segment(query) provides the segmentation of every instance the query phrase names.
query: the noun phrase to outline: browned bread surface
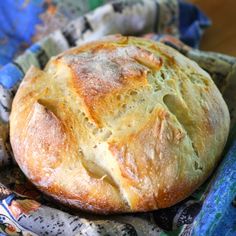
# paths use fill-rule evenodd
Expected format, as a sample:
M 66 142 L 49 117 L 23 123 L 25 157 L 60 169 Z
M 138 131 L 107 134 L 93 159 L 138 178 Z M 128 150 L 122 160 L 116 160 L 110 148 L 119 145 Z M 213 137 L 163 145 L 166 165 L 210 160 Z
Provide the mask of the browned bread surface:
M 187 197 L 209 176 L 219 159 L 227 138 L 229 129 L 229 115 L 227 107 L 220 93 L 207 73 L 200 68 L 195 62 L 191 61 L 176 51 L 162 44 L 140 38 L 117 36 L 84 45 L 65 52 L 51 59 L 43 71 L 33 67 L 27 73 L 14 99 L 10 121 L 10 138 L 16 160 L 27 177 L 42 191 L 60 201 L 76 208 L 102 213 L 147 211 L 171 206 Z

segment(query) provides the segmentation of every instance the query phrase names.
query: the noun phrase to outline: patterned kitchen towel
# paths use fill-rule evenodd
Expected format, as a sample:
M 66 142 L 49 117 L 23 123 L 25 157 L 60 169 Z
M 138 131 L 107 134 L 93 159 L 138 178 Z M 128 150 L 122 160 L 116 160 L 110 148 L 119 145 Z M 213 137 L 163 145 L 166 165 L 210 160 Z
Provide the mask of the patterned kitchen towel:
M 16 0 L 5 0 L 0 2 L 0 66 L 12 61 L 13 58 L 32 44 L 32 42 L 38 41 L 53 31 L 66 27 L 69 22 L 75 19 L 100 5 L 110 2 L 117 2 L 112 5 L 116 13 L 122 11 L 122 5 L 120 1 L 108 0 Z M 182 41 L 193 47 L 198 46 L 203 30 L 210 25 L 209 19 L 193 5 L 183 2 L 175 3 L 175 9 L 172 8 L 173 12 L 169 12 L 163 15 L 164 11 L 160 8 L 164 7 L 168 8 L 168 4 L 173 5 L 173 1 L 164 1 L 157 0 L 154 7 L 156 12 L 154 16 L 150 15 L 150 21 L 156 22 L 151 31 L 155 30 L 161 33 L 170 33 L 180 37 Z M 142 13 L 142 7 L 133 20 L 137 27 L 142 27 L 142 21 L 140 21 L 138 14 Z M 122 2 L 134 3 L 140 0 L 123 0 Z M 124 19 L 123 26 L 129 22 Z M 143 2 L 148 2 L 151 0 L 147 0 Z

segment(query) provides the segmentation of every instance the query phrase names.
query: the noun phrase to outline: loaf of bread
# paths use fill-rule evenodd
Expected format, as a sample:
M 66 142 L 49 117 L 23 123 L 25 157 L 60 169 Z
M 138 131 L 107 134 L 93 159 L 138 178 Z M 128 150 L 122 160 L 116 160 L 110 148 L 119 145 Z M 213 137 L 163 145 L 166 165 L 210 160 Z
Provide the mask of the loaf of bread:
M 138 212 L 168 207 L 184 199 L 203 183 L 213 170 L 220 157 L 228 136 L 230 119 L 227 107 L 219 91 L 208 74 L 195 63 L 168 46 L 141 38 L 116 36 L 85 44 L 67 51 L 51 59 L 43 71 L 33 67 L 27 73 L 14 99 L 10 119 L 10 138 L 15 158 L 23 172 L 42 192 L 71 207 L 99 213 Z

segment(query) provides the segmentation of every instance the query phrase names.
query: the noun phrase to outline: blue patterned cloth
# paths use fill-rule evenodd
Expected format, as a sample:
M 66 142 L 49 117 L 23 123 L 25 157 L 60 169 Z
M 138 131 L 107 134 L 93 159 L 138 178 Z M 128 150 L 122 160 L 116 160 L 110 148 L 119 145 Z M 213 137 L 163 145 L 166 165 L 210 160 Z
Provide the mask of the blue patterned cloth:
M 194 227 L 193 235 L 197 236 L 200 235 L 209 235 L 216 236 L 220 235 L 229 236 L 236 236 L 236 140 L 230 150 L 224 159 L 221 165 L 218 170 L 216 178 L 209 194 L 204 202 L 202 209 L 199 214 L 196 218 L 194 222 L 195 226 Z
M 15 55 L 19 50 L 22 47 L 26 44 L 29 45 L 32 43 L 32 38 L 35 32 L 35 28 L 38 24 L 42 23 L 39 17 L 42 12 L 45 11 L 47 5 L 45 4 L 43 0 L 5 0 L 0 2 L 0 66 L 12 61 Z M 180 39 L 187 44 L 193 47 L 197 47 L 199 43 L 203 30 L 210 25 L 209 19 L 198 9 L 194 5 L 183 2 L 179 2 L 180 18 L 180 22 L 179 27 L 180 33 Z M 94 3 L 95 1 L 90 1 Z

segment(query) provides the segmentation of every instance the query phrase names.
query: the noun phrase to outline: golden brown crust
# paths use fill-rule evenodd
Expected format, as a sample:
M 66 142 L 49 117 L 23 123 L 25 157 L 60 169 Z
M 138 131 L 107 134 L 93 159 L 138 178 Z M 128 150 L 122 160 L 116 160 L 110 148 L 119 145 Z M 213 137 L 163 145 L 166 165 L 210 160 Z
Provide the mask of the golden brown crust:
M 44 72 L 32 67 L 25 77 L 14 99 L 10 122 L 11 143 L 17 162 L 29 179 L 45 193 L 62 202 L 77 208 L 100 213 L 145 211 L 171 206 L 187 197 L 207 178 L 217 163 L 226 141 L 229 129 L 229 115 L 227 107 L 221 95 L 207 73 L 202 70 L 198 65 L 167 46 L 140 38 L 116 36 L 112 38 L 86 44 L 79 48 L 72 49 L 50 60 Z

